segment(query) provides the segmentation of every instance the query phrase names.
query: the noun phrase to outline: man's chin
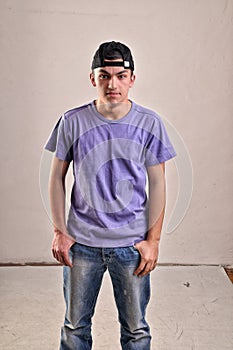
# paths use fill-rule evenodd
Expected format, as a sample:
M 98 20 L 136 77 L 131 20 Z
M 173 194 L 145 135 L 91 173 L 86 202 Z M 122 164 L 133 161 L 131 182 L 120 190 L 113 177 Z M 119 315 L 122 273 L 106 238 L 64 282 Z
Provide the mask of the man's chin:
M 122 104 L 123 103 L 118 100 L 119 99 L 114 98 L 111 98 L 110 100 L 109 98 L 106 104 L 110 105 L 108 106 L 116 107 Z

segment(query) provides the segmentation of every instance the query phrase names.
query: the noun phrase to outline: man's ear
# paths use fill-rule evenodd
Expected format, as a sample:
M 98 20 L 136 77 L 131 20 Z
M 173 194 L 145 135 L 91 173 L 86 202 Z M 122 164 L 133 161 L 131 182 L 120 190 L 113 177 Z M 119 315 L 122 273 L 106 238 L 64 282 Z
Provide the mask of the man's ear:
M 92 73 L 94 72 L 90 73 L 90 79 L 93 86 L 96 87 L 95 76 L 94 78 L 94 73 Z
M 130 87 L 130 88 L 133 87 L 136 77 L 135 74 L 132 74 L 131 78 Z

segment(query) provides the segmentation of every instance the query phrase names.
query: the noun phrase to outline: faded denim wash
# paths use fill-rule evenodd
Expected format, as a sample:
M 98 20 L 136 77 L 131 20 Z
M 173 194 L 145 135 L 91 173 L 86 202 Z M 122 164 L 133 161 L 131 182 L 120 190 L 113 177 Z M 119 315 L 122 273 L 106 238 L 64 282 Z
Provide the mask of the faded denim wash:
M 64 275 L 64 293 L 66 304 L 66 312 L 64 325 L 61 332 L 61 339 L 60 350 L 90 350 L 92 347 L 91 322 L 104 273 L 108 269 L 111 279 L 121 327 L 121 337 L 120 341 L 123 350 L 150 350 L 151 339 L 149 326 L 145 319 L 146 308 L 150 297 L 150 276 L 138 277 L 133 274 L 140 261 L 140 254 L 133 246 L 121 248 L 102 248 L 88 247 L 75 242 L 70 251 L 70 255 L 73 262 L 73 269 L 65 266 L 63 271 Z

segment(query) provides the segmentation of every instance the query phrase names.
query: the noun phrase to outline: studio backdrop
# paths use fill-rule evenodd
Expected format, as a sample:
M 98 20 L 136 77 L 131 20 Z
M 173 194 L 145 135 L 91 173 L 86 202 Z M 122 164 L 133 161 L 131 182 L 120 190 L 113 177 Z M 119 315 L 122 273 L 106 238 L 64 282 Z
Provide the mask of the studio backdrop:
M 233 264 L 233 253 L 232 157 L 233 67 L 233 1 L 217 0 L 120 0 L 113 2 L 105 1 L 50 0 L 40 2 L 33 0 L 0 0 L 1 46 L 0 68 L 1 72 L 1 148 L 1 244 L 0 263 L 54 262 L 50 250 L 53 233 L 51 221 L 46 208 L 46 169 L 43 147 L 53 126 L 65 111 L 95 99 L 95 90 L 89 82 L 90 66 L 93 54 L 101 42 L 113 40 L 123 42 L 131 48 L 134 56 L 136 69 L 136 81 L 129 98 L 140 104 L 154 110 L 162 117 L 179 152 L 177 158 L 168 162 L 166 167 L 168 199 L 159 259 L 159 263 L 190 264 Z

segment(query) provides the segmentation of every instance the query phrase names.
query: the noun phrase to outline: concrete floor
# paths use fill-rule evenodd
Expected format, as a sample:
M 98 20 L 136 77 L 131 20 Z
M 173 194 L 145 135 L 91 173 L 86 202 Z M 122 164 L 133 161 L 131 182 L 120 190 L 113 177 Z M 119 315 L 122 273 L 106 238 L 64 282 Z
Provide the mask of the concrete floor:
M 148 319 L 150 323 L 153 340 L 152 350 L 233 350 L 233 287 L 223 268 L 217 267 L 172 267 L 158 266 L 152 274 L 152 296 L 148 311 Z M 1 320 L 0 349 L 7 350 L 55 350 L 59 348 L 60 327 L 63 320 L 64 306 L 62 292 L 62 267 L 0 267 Z M 93 350 L 119 350 L 119 329 L 116 310 L 113 299 L 111 286 L 108 275 L 106 275 L 97 304 L 96 312 L 93 322 L 93 333 L 94 343 Z

